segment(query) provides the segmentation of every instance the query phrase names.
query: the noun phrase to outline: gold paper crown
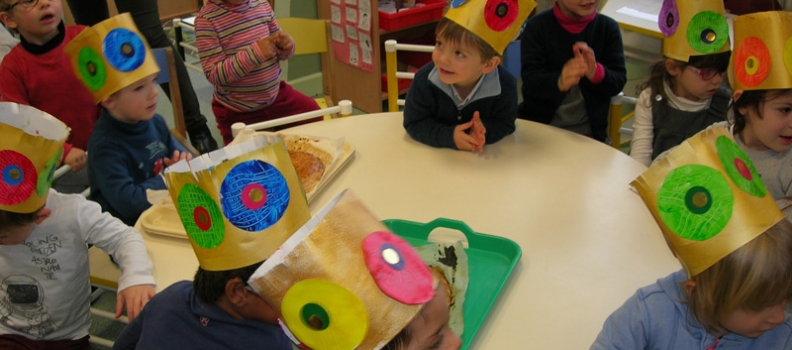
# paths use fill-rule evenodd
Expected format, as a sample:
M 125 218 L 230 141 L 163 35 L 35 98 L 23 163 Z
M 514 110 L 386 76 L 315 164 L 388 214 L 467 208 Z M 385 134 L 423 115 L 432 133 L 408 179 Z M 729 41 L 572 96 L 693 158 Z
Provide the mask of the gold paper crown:
M 69 130 L 65 124 L 48 114 L 32 107 L 9 102 L 0 102 L 0 139 L 0 210 L 18 213 L 32 213 L 44 206 L 53 178 L 53 174 L 58 165 Z
M 655 164 L 632 182 L 662 230 L 669 245 L 690 277 L 695 276 L 765 231 L 783 218 L 773 199 L 768 193 L 762 180 L 748 157 L 735 142 L 724 126 L 705 130 L 682 143 L 665 158 Z
M 745 15 L 734 18 L 733 22 L 735 46 L 729 70 L 733 90 L 749 90 L 788 89 L 792 88 L 792 12 L 784 11 L 772 11 Z
M 182 161 L 167 168 L 164 173 L 165 182 L 200 264 L 203 269 L 210 271 L 222 271 L 236 269 L 263 261 L 279 247 L 289 236 L 300 228 L 310 217 L 306 196 L 286 149 L 283 140 L 275 136 L 256 135 L 249 141 L 227 147 L 187 162 Z
M 150 50 L 147 42 L 137 28 L 129 13 L 123 13 L 99 23 L 83 31 L 66 46 L 65 51 L 71 60 L 74 73 L 83 83 L 92 95 L 96 104 L 116 92 L 148 76 L 159 72 L 159 68 Z
M 695 56 L 726 52 L 730 51 L 729 28 L 725 15 L 724 4 L 722 0 L 664 0 L 658 18 L 658 25 L 661 32 L 665 37 L 663 41 L 663 53 L 666 57 L 689 63 L 690 56 Z
M 281 316 L 280 323 L 295 341 L 313 349 L 378 349 L 383 347 L 407 325 L 419 312 L 422 304 L 430 300 L 434 294 L 434 284 L 431 273 L 411 245 L 392 233 L 365 208 L 351 192 L 344 191 L 326 206 L 255 271 L 248 282 Z
M 537 5 L 534 0 L 453 0 L 451 4 L 451 8 L 446 12 L 445 17 L 453 21 L 479 37 L 490 45 L 498 54 L 502 55 L 506 47 L 516 36 L 530 13 Z

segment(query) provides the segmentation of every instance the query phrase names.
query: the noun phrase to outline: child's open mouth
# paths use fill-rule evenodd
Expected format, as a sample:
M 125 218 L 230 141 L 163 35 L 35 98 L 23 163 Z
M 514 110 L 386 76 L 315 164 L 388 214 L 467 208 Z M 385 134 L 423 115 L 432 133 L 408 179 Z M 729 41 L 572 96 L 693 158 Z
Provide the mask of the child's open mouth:
M 784 136 L 782 135 L 778 137 L 780 138 L 782 143 L 786 145 L 792 145 L 792 136 Z

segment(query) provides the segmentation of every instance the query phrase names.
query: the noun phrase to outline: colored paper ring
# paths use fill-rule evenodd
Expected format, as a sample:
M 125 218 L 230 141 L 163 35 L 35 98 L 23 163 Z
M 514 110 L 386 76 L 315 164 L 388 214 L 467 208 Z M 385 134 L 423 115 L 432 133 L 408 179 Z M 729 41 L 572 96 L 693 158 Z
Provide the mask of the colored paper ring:
M 792 37 L 788 38 L 790 39 L 787 39 L 784 46 L 783 55 L 784 64 L 788 74 L 792 75 Z
M 693 16 L 688 25 L 686 34 L 689 45 L 699 53 L 708 54 L 717 52 L 726 44 L 729 38 L 729 28 L 728 23 L 723 15 L 713 11 L 702 11 Z
M 98 91 L 105 85 L 107 74 L 105 63 L 101 55 L 90 47 L 84 47 L 78 52 L 77 64 L 80 77 L 85 84 L 93 91 Z
M 763 181 L 757 171 L 751 160 L 734 141 L 725 136 L 721 136 L 716 139 L 716 145 L 717 153 L 725 172 L 732 181 L 737 187 L 755 197 L 762 198 L 768 193 Z
M 103 42 L 103 53 L 109 63 L 118 70 L 124 72 L 130 72 L 140 67 L 146 59 L 146 47 L 140 36 L 134 32 L 124 28 L 115 28 L 108 33 Z
M 451 8 L 456 8 L 466 3 L 469 0 L 452 0 L 451 4 Z
M 658 22 L 659 28 L 661 32 L 665 37 L 669 37 L 673 35 L 677 30 L 679 25 L 679 13 L 677 5 L 675 0 L 664 0 L 660 11 L 658 15 Z
M 241 201 L 248 209 L 252 210 L 256 210 L 261 208 L 265 204 L 267 196 L 265 188 L 261 185 L 257 183 L 251 183 L 244 187 L 241 194 Z
M 63 152 L 63 148 L 60 148 L 47 162 L 41 172 L 42 175 L 46 173 L 46 176 L 39 176 L 37 183 L 36 192 L 38 196 L 43 197 L 47 192 L 51 186 L 53 179 L 54 174 Z
M 191 240 L 200 247 L 206 249 L 211 249 L 220 245 L 225 238 L 223 221 L 221 212 L 215 200 L 201 188 L 194 184 L 185 184 L 181 189 L 177 197 L 177 210 L 186 232 Z
M 738 44 L 734 53 L 734 73 L 739 82 L 748 87 L 753 87 L 759 85 L 768 76 L 771 63 L 771 58 L 768 48 L 762 40 L 756 37 L 748 37 Z
M 488 27 L 494 31 L 499 32 L 506 30 L 513 24 L 517 18 L 519 10 L 519 5 L 517 0 L 487 0 L 484 11 L 484 19 Z
M 14 205 L 19 204 L 25 201 L 35 192 L 38 181 L 38 175 L 32 162 L 24 155 L 18 152 L 11 150 L 1 150 L 0 155 L 0 205 Z
M 275 166 L 260 160 L 250 160 L 235 165 L 226 175 L 220 187 L 221 206 L 224 214 L 228 221 L 238 228 L 252 232 L 261 231 L 275 224 L 285 213 L 289 204 L 290 194 L 287 181 L 283 175 Z M 266 195 L 263 203 L 250 202 L 250 208 L 245 202 L 245 188 L 255 189 L 258 185 L 263 188 Z
M 411 305 L 424 303 L 430 300 L 434 293 L 432 277 L 429 269 L 412 246 L 396 235 L 386 232 L 376 231 L 366 236 L 362 243 L 362 248 L 367 267 L 379 289 L 385 294 L 402 303 Z

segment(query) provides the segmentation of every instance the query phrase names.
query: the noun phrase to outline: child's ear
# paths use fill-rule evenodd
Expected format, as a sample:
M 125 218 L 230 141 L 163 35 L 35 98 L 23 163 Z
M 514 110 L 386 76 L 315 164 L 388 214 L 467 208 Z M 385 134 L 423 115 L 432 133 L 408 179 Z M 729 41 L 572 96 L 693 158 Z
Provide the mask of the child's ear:
M 3 11 L 1 12 L 0 13 L 0 20 L 4 25 L 10 29 L 16 29 L 18 25 L 17 24 L 14 20 L 10 13 L 7 11 Z
M 667 58 L 665 62 L 665 66 L 666 70 L 671 76 L 675 76 L 679 75 L 682 71 L 682 67 L 678 62 L 673 59 L 669 58 Z
M 111 96 L 109 96 L 100 101 L 101 106 L 105 108 L 106 109 L 110 110 L 114 108 L 115 102 L 114 94 L 111 94 Z
M 42 208 L 37 211 L 36 215 L 36 219 L 33 221 L 37 224 L 40 224 L 51 215 L 51 209 L 47 208 Z
M 246 283 L 240 277 L 236 277 L 232 279 L 227 281 L 225 287 L 225 295 L 232 304 L 237 306 L 241 306 L 245 304 L 246 294 L 249 292 L 246 288 Z
M 493 57 L 486 61 L 484 66 L 483 73 L 484 74 L 488 74 L 495 70 L 501 62 L 501 58 L 498 56 L 493 56 Z
M 690 297 L 692 294 L 693 290 L 695 287 L 695 281 L 689 279 L 685 281 L 684 281 L 682 285 L 688 297 Z
M 735 102 L 741 97 L 744 92 L 744 90 L 737 90 L 733 92 L 733 102 Z

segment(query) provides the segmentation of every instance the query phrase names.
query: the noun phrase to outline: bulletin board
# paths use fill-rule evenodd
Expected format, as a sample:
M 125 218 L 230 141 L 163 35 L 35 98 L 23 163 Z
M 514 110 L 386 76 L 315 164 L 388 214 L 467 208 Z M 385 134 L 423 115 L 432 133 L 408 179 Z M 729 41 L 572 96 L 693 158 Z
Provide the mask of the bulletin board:
M 335 56 L 338 60 L 368 72 L 374 72 L 374 48 L 372 42 L 372 8 L 370 0 L 330 0 L 330 10 L 331 32 Z

